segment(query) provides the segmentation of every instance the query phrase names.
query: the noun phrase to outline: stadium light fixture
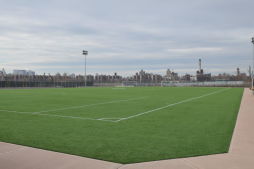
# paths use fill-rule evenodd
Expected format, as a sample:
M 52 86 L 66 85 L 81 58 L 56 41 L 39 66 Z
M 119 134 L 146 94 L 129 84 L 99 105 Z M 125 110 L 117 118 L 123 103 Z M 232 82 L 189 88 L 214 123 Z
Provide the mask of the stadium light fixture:
M 84 72 L 85 70 L 84 75 L 85 87 L 87 86 L 87 82 L 86 69 L 86 56 L 88 55 L 88 51 L 84 50 L 83 51 L 83 55 L 85 55 L 85 65 L 84 70 L 85 68 Z

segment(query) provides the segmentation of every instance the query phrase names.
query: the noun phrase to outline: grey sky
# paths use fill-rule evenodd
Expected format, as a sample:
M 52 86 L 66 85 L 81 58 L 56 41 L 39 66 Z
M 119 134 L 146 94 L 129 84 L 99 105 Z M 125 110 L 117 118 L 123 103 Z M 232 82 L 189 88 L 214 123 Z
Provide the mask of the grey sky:
M 9 72 L 13 69 L 30 69 L 40 73 L 54 73 L 58 72 L 77 73 L 83 73 L 84 61 L 81 51 L 85 49 L 89 51 L 88 60 L 88 73 L 94 74 L 99 73 L 111 74 L 117 72 L 122 75 L 129 75 L 141 69 L 151 72 L 163 74 L 168 67 L 182 74 L 187 73 L 195 73 L 198 58 L 202 58 L 205 71 L 216 74 L 223 72 L 234 73 L 237 66 L 246 72 L 248 66 L 251 65 L 252 47 L 250 39 L 254 34 L 253 10 L 254 0 L 126 0 L 110 0 L 104 1 L 100 0 L 46 0 L 42 1 L 36 0 L 0 0 L 0 68 L 4 67 Z

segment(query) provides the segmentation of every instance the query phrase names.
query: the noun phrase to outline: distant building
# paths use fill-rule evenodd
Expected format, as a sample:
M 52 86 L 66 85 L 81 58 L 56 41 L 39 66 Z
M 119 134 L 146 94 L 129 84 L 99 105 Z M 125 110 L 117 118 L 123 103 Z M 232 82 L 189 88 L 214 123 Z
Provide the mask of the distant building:
M 26 70 L 13 70 L 13 74 L 16 75 L 26 75 Z
M 237 76 L 240 76 L 240 68 L 238 66 L 237 71 Z
M 238 68 L 236 69 L 236 73 L 237 74 L 233 75 L 226 73 L 219 74 L 215 76 L 213 76 L 213 80 L 218 81 L 248 81 L 250 80 L 250 76 L 249 76 L 245 73 L 241 73 L 240 70 L 240 68 Z
M 205 81 L 211 81 L 212 77 L 211 79 L 211 73 L 205 74 L 202 68 L 201 67 L 201 59 L 199 59 L 199 69 L 196 73 L 196 77 L 197 81 L 202 81 L 200 82 Z
M 182 80 L 187 81 L 191 81 L 191 75 L 189 74 L 185 74 L 182 78 Z
M 30 70 L 28 70 L 27 73 L 28 76 L 34 76 L 35 74 L 35 72 Z
M 136 81 L 140 83 L 160 83 L 162 80 L 163 79 L 161 75 L 158 74 L 148 73 L 143 70 L 142 70 L 138 72 L 133 76 L 129 77 L 128 76 L 127 80 L 131 80 Z
M 170 81 L 178 80 L 179 79 L 178 75 L 179 74 L 172 71 L 169 69 L 167 69 L 166 73 L 165 80 Z
M 0 70 L 0 80 L 4 80 L 4 76 L 6 76 L 6 73 L 4 69 Z
M 240 68 L 237 68 L 237 72 L 235 73 L 237 73 L 233 80 L 241 80 L 245 81 L 248 80 L 248 77 L 246 73 L 242 73 L 240 72 Z
M 69 75 L 71 78 L 75 78 L 77 76 L 73 73 Z
M 4 68 L 3 68 L 1 72 L 0 70 L 0 73 L 4 76 L 6 76 L 6 72 Z
M 13 70 L 13 75 L 18 75 L 27 76 L 31 76 L 35 75 L 35 72 L 31 70 Z

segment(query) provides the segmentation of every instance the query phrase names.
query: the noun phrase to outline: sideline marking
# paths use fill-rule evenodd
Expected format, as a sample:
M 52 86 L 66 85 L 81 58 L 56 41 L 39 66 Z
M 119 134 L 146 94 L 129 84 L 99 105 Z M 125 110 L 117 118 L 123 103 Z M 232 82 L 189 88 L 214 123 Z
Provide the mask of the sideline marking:
M 179 104 L 188 102 L 198 99 L 211 95 L 216 94 L 230 89 L 232 88 L 226 88 L 228 89 L 219 90 L 214 92 L 199 96 L 183 100 L 182 101 L 171 104 L 165 106 L 150 110 L 145 112 L 139 113 L 135 115 L 130 116 L 123 118 L 119 118 L 121 119 L 114 121 L 117 122 L 130 119 L 136 117 L 146 114 L 160 110 L 165 109 L 169 107 L 171 107 Z
M 109 104 L 121 102 L 125 102 L 135 100 L 140 100 L 145 98 L 147 97 L 140 97 L 138 98 L 129 99 L 121 100 L 115 100 L 107 102 L 97 103 L 90 104 L 78 106 L 74 106 L 62 108 L 48 110 L 36 112 L 32 112 L 32 113 L 37 114 L 51 112 L 64 110 L 73 109 L 77 109 L 81 108 L 94 106 L 99 105 Z

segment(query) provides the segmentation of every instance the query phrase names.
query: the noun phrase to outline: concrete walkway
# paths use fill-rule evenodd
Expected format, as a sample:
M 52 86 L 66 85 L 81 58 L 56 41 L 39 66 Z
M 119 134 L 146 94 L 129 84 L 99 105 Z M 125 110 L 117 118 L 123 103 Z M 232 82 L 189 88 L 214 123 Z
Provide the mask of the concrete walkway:
M 141 163 L 124 165 L 120 164 L 86 158 L 65 154 L 42 150 L 23 146 L 16 145 L 0 142 L 0 169 L 253 169 L 254 167 L 254 97 L 249 89 L 245 89 L 241 104 L 237 122 L 232 141 L 229 153 L 224 154 L 204 156 L 187 158 L 167 160 Z

